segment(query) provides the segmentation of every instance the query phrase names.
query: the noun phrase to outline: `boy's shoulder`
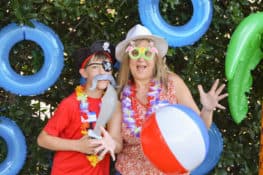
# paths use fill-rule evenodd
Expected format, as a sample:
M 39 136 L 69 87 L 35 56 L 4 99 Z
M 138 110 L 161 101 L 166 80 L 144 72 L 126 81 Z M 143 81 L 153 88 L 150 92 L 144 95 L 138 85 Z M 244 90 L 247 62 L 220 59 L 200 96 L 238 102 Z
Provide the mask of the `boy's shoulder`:
M 67 105 L 71 105 L 78 104 L 77 98 L 76 97 L 76 93 L 74 92 L 72 93 L 68 96 L 64 98 L 61 102 L 61 104 Z

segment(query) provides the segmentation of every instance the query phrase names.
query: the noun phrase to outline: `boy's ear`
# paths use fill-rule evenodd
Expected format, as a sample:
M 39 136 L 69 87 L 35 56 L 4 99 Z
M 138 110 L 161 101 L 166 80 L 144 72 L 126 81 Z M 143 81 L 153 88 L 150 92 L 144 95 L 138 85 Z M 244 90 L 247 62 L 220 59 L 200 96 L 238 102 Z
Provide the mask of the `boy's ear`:
M 87 74 L 84 68 L 80 68 L 79 71 L 79 72 L 81 76 L 81 77 L 86 78 L 88 78 Z

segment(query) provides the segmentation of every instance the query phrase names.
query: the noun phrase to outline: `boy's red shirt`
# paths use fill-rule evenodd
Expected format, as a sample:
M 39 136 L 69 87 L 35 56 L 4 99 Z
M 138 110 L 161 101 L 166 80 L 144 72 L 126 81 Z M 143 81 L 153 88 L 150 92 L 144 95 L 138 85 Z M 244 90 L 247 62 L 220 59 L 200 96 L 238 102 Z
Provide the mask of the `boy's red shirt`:
M 62 138 L 71 139 L 79 139 L 84 136 L 81 133 L 81 125 L 79 103 L 76 98 L 76 94 L 72 93 L 71 95 L 64 99 L 62 101 L 57 108 L 53 116 L 49 120 L 44 129 L 47 133 L 54 136 L 58 136 Z M 77 152 L 69 151 L 57 151 L 54 156 L 51 175 L 95 175 L 93 174 L 100 175 L 109 175 L 110 171 L 110 158 L 107 154 L 104 159 L 99 162 L 95 167 L 92 167 L 90 163 L 87 159 L 85 154 Z M 89 107 L 89 111 L 95 112 L 98 116 L 100 109 L 101 99 L 88 98 Z

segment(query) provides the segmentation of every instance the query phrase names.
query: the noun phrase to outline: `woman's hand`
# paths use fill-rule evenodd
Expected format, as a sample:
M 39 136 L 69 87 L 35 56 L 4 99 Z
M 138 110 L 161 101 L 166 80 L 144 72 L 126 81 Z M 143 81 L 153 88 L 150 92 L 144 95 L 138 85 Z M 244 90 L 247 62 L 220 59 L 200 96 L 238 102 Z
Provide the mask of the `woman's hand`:
M 219 105 L 219 101 L 223 99 L 229 95 L 227 93 L 221 94 L 225 86 L 225 84 L 223 84 L 219 86 L 219 79 L 217 79 L 212 86 L 209 92 L 204 92 L 202 85 L 198 85 L 198 89 L 199 91 L 201 104 L 203 105 L 203 109 L 208 111 L 212 111 L 216 109 L 217 108 L 221 109 L 225 109 L 225 107 L 220 104 Z
M 102 139 L 97 139 L 92 142 L 97 145 L 100 145 L 96 147 L 94 151 L 95 151 L 95 155 L 96 154 L 102 159 L 104 158 L 105 154 L 109 152 L 114 162 L 115 158 L 115 156 L 114 151 L 116 147 L 116 142 L 114 140 L 109 134 L 103 127 L 100 127 L 102 134 Z

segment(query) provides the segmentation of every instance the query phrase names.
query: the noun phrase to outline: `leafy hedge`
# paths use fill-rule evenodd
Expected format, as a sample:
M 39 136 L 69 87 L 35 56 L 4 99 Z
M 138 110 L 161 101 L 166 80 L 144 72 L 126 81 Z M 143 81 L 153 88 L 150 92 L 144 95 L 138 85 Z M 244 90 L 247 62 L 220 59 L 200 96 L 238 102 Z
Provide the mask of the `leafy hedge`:
M 52 152 L 39 148 L 36 143 L 36 137 L 46 122 L 49 115 L 53 112 L 60 100 L 72 92 L 78 81 L 70 54 L 77 48 L 87 46 L 92 42 L 99 39 L 108 39 L 115 43 L 123 39 L 129 28 L 137 23 L 141 23 L 138 12 L 138 2 L 134 0 L 54 0 L 11 0 L 9 1 L 0 1 L 0 29 L 12 22 L 28 24 L 30 19 L 36 19 L 52 28 L 59 36 L 64 45 L 65 51 L 65 65 L 60 77 L 55 84 L 43 94 L 35 96 L 20 96 L 12 94 L 0 88 L 0 115 L 9 117 L 19 125 L 26 138 L 28 151 L 25 165 L 19 174 L 24 175 L 40 175 L 49 174 L 52 157 Z M 219 78 L 226 83 L 224 71 L 226 51 L 231 35 L 237 26 L 245 17 L 254 12 L 263 10 L 263 3 L 259 0 L 242 0 L 238 1 L 232 0 L 213 0 L 214 13 L 212 23 L 204 36 L 197 42 L 191 46 L 169 49 L 167 61 L 170 68 L 182 76 L 190 88 L 199 106 L 200 104 L 197 89 L 197 84 L 202 83 L 207 90 L 215 79 Z M 253 85 L 249 94 L 249 112 L 245 120 L 239 125 L 235 124 L 230 116 L 229 109 L 215 113 L 214 120 L 216 124 L 221 131 L 224 139 L 224 149 L 219 163 L 210 174 L 217 175 L 236 174 L 257 174 L 259 162 L 260 116 L 263 97 L 263 66 L 261 62 L 253 72 Z M 10 53 L 10 61 L 13 68 L 18 72 L 22 72 L 26 75 L 34 74 L 41 67 L 44 58 L 41 48 L 35 43 L 28 41 L 22 41 L 14 46 Z M 192 11 L 191 1 L 171 0 L 161 0 L 160 5 L 161 13 L 165 19 L 174 25 L 184 24 L 190 19 Z M 0 161 L 4 160 L 7 150 L 4 140 L 0 139 Z M 228 106 L 226 99 L 221 104 Z M 43 109 L 43 103 L 49 106 Z M 45 116 L 44 121 L 39 118 Z

